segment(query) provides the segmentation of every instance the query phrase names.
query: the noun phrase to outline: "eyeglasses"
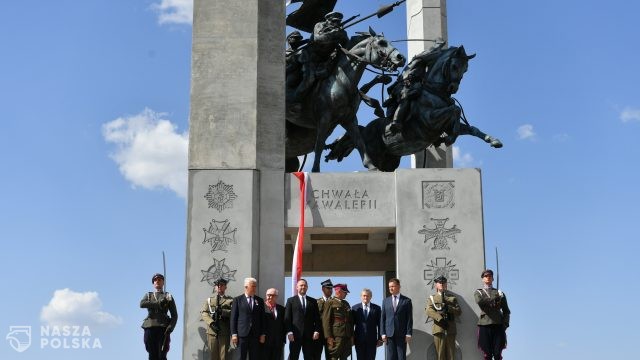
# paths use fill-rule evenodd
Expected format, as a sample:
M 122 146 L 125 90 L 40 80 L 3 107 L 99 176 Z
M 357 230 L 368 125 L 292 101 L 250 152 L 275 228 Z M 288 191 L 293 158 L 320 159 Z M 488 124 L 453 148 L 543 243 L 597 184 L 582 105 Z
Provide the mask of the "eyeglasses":
M 276 294 L 265 294 L 268 296 L 274 297 L 278 295 Z

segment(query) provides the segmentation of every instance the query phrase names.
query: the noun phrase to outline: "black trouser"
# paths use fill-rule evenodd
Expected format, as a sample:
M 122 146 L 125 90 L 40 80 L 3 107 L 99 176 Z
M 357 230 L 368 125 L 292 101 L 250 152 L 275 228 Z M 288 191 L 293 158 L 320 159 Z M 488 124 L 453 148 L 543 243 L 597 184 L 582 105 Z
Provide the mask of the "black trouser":
M 494 359 L 499 360 L 503 359 L 501 353 L 506 346 L 506 334 L 504 326 L 501 324 L 495 324 L 491 325 L 478 325 L 478 346 L 483 355 L 483 359 L 488 360 Z
M 301 337 L 301 338 L 289 343 L 289 348 L 290 352 L 289 357 L 290 360 L 298 360 L 301 351 L 302 351 L 304 360 L 319 360 L 319 358 L 316 359 L 317 349 L 317 342 L 310 338 Z
M 144 341 L 146 350 L 149 354 L 149 360 L 167 360 L 167 353 L 169 350 L 170 338 L 170 334 L 167 333 L 165 338 L 165 327 L 153 327 L 149 328 L 144 328 Z M 164 339 L 164 349 L 162 349 L 163 341 Z

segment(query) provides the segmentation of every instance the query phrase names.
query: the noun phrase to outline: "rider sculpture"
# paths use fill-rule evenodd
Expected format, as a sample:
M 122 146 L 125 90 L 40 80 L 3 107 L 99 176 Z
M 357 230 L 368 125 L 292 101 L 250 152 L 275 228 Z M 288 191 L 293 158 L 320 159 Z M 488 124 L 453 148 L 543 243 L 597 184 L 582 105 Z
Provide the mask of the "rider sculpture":
M 411 104 L 411 101 L 417 98 L 421 94 L 427 69 L 437 60 L 440 55 L 444 42 L 438 42 L 435 46 L 416 55 L 403 70 L 398 80 L 388 91 L 391 94 L 396 91 L 395 86 L 402 86 L 398 93 L 400 97 L 393 102 L 384 103 L 390 106 L 387 110 L 388 116 L 393 115 L 392 120 L 388 127 L 388 131 L 395 133 L 402 131 L 402 125 L 408 115 L 408 110 Z
M 294 101 L 301 101 L 308 93 L 318 79 L 326 78 L 331 72 L 335 65 L 338 54 L 338 47 L 345 47 L 349 39 L 347 33 L 341 26 L 343 15 L 338 12 L 330 12 L 325 15 L 325 21 L 316 23 L 307 47 L 303 49 L 297 59 L 302 65 L 302 79 L 295 92 L 293 98 Z

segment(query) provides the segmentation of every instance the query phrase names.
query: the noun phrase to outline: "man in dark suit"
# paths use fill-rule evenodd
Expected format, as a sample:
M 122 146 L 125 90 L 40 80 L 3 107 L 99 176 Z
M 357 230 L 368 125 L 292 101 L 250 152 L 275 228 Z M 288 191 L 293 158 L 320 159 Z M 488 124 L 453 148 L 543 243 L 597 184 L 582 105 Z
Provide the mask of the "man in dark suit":
M 372 291 L 366 288 L 361 291 L 361 303 L 355 304 L 352 308 L 355 326 L 354 337 L 354 343 L 358 360 L 371 360 L 375 359 L 377 346 L 383 345 L 380 334 L 380 329 L 381 309 L 378 305 L 371 303 Z
M 383 342 L 386 344 L 386 360 L 406 360 L 406 352 L 407 344 L 411 341 L 413 323 L 412 316 L 412 300 L 405 296 L 400 294 L 400 280 L 396 278 L 389 279 L 388 285 L 391 296 L 387 297 L 383 302 L 380 328 Z
M 257 360 L 261 357 L 260 348 L 265 341 L 264 302 L 263 299 L 255 295 L 257 287 L 257 280 L 254 278 L 245 278 L 244 283 L 245 293 L 233 299 L 231 317 L 231 340 L 233 345 L 238 347 L 240 351 L 240 360 L 245 360 L 248 354 L 250 360 Z
M 285 312 L 285 327 L 289 341 L 290 360 L 298 360 L 301 349 L 305 360 L 319 360 L 314 349 L 314 342 L 319 341 L 321 324 L 317 301 L 313 298 L 306 295 L 308 285 L 306 280 L 300 279 L 296 286 L 297 295 L 289 298 L 286 303 Z
M 282 360 L 283 350 L 285 342 L 285 324 L 284 320 L 285 314 L 285 307 L 277 303 L 278 295 L 278 290 L 274 288 L 271 288 L 266 291 L 265 311 L 266 333 L 266 337 L 264 349 L 264 360 Z

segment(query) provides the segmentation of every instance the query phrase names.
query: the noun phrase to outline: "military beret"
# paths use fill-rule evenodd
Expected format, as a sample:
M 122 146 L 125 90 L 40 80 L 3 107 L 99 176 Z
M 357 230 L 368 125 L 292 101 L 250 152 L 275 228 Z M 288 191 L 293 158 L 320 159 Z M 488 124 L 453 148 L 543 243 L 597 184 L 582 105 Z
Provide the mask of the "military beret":
M 351 292 L 348 289 L 347 284 L 336 284 L 335 286 L 334 284 L 334 289 L 340 289 L 345 292 L 347 293 Z
M 326 280 L 322 282 L 321 281 L 321 285 L 324 289 L 324 287 L 328 287 L 333 288 L 333 285 L 331 279 L 328 279 Z
M 434 279 L 435 284 L 436 283 L 447 283 L 447 278 L 443 276 L 440 276 Z
M 163 280 L 164 280 L 164 275 L 159 273 L 155 273 L 152 278 L 152 283 L 155 282 L 156 279 L 159 278 Z
M 224 279 L 225 278 L 221 278 L 219 279 L 215 281 L 214 280 L 214 285 L 217 286 L 222 285 L 226 285 L 228 284 L 228 280 Z
M 491 269 L 487 269 L 483 271 L 481 275 L 481 278 L 486 276 L 487 275 L 491 275 L 493 278 L 493 271 Z

